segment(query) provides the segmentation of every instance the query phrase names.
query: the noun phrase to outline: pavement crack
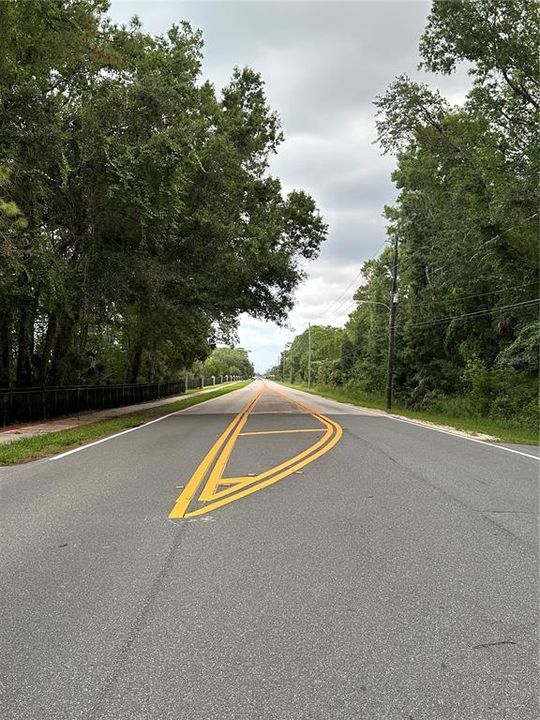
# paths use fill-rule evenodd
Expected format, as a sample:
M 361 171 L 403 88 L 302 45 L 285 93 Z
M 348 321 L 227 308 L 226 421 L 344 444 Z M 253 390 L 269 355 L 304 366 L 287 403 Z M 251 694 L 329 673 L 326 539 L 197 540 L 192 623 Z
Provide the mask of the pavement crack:
M 178 527 L 168 551 L 137 614 L 131 624 L 126 637 L 119 650 L 111 669 L 102 686 L 95 704 L 89 711 L 87 715 L 87 720 L 95 720 L 100 717 L 105 703 L 111 694 L 129 657 L 132 648 L 145 625 L 155 600 L 165 580 L 171 569 L 185 532 L 186 525 L 182 524 Z
M 508 640 L 500 640 L 502 641 L 498 641 L 483 643 L 473 646 L 473 649 L 478 649 L 496 646 L 509 645 L 514 645 L 518 644 L 514 641 Z
M 363 443 L 373 451 L 377 452 L 395 463 L 407 474 L 416 481 L 426 484 L 441 495 L 450 500 L 470 513 L 479 514 L 483 521 L 495 527 L 503 533 L 514 542 L 526 547 L 532 545 L 517 534 L 497 522 L 484 511 L 479 511 L 469 505 L 461 499 L 445 490 L 438 485 L 427 478 L 398 461 L 389 454 L 376 445 L 368 441 L 360 435 L 354 432 L 349 429 L 345 429 L 345 434 L 350 435 Z
M 527 514 L 534 515 L 536 514 L 532 511 L 507 510 L 502 510 L 496 509 L 498 510 L 488 509 L 477 509 L 476 512 L 486 513 L 490 513 L 513 514 Z

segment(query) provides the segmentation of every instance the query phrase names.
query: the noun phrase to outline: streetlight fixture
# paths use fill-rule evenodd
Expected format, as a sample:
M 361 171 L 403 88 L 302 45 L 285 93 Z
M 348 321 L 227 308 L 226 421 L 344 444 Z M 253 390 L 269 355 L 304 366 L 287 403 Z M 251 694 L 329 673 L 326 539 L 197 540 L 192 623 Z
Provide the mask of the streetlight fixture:
M 381 305 L 385 307 L 389 312 L 391 309 L 389 305 L 385 303 L 376 301 L 371 301 L 361 300 L 356 302 L 358 302 L 358 304 L 372 304 Z

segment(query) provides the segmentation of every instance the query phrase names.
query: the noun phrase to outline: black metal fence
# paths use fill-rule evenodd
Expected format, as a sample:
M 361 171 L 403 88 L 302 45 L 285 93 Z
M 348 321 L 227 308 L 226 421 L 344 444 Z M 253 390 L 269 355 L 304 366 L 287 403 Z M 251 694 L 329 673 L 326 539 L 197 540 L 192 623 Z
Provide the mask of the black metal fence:
M 194 376 L 188 376 L 178 381 L 137 384 L 84 385 L 77 386 L 41 387 L 0 389 L 0 425 L 5 426 L 20 423 L 45 420 L 52 418 L 89 411 L 132 405 L 184 393 L 188 390 L 204 387 L 239 379 L 235 376 L 223 376 L 206 378 Z

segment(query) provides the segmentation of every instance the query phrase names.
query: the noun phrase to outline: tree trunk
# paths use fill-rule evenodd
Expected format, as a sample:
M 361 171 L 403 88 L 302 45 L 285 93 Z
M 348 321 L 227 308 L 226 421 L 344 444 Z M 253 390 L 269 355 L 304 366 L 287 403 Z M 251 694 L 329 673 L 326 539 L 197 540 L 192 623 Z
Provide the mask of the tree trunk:
M 59 329 L 53 349 L 48 379 L 50 385 L 60 385 L 65 384 L 69 381 L 76 382 L 76 369 L 73 364 L 72 341 L 73 332 L 75 325 L 75 320 L 71 318 L 65 318 L 59 325 Z
M 0 316 L 0 388 L 9 387 L 11 383 L 11 319 L 10 314 L 6 311 Z
M 27 387 L 32 385 L 33 379 L 33 365 L 32 361 L 34 348 L 33 327 L 33 316 L 28 307 L 23 306 L 20 310 L 18 328 L 18 346 L 16 376 L 16 387 Z
M 39 376 L 40 383 L 44 385 L 48 383 L 50 371 L 51 358 L 57 330 L 57 318 L 54 314 L 49 317 L 41 355 L 41 364 Z
M 130 354 L 128 377 L 128 382 L 133 383 L 137 382 L 141 366 L 143 349 L 143 339 L 141 335 L 139 335 L 134 345 Z

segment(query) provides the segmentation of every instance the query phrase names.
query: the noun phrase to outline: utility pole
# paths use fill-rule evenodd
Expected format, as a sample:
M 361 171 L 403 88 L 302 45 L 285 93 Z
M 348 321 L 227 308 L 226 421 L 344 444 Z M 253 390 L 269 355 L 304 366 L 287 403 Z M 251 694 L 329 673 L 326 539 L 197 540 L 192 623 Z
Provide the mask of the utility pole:
M 396 234 L 394 241 L 393 263 L 392 274 L 392 288 L 390 309 L 389 328 L 388 351 L 387 377 L 386 390 L 386 409 L 391 411 L 393 399 L 393 378 L 394 374 L 395 342 L 396 316 L 398 298 L 397 276 L 398 256 L 398 239 Z
M 311 384 L 311 326 L 309 322 L 308 327 L 308 388 L 310 388 Z

